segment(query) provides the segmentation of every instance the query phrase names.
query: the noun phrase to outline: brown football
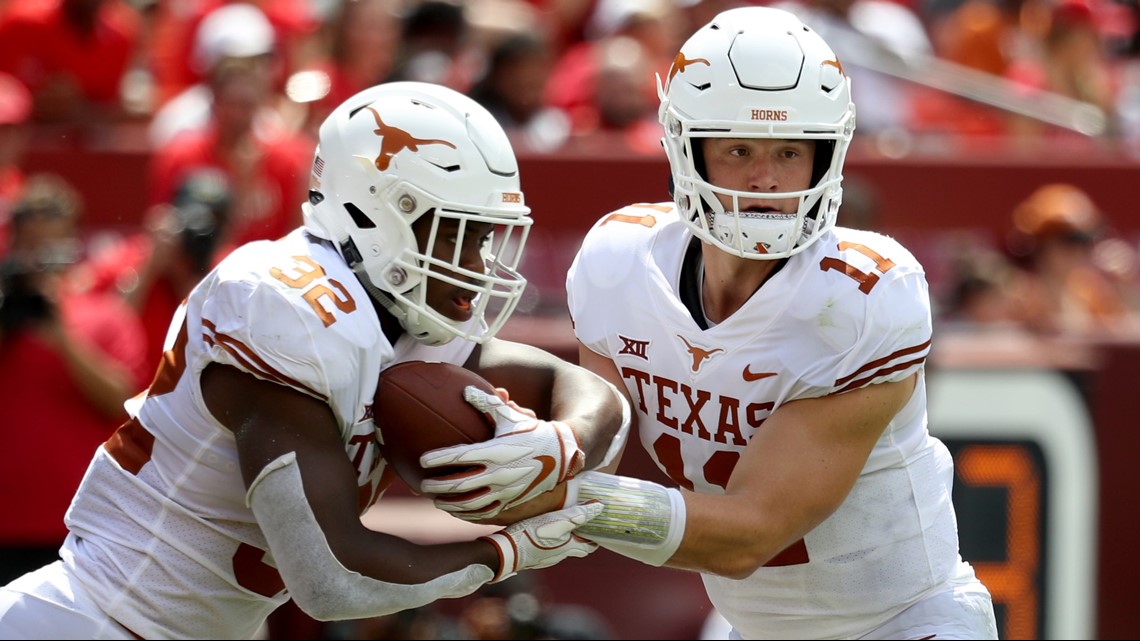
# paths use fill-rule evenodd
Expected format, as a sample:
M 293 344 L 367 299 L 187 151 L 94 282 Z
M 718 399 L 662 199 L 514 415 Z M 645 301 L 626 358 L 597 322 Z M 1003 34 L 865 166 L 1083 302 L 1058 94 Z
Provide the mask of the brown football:
M 473 385 L 494 394 L 494 387 L 475 372 L 450 363 L 421 361 L 409 361 L 391 366 L 381 372 L 373 407 L 375 422 L 381 442 L 381 453 L 397 474 L 414 491 L 419 492 L 420 483 L 429 473 L 419 465 L 420 456 L 430 450 L 456 445 L 480 442 L 494 436 L 494 427 L 486 417 L 463 399 L 464 388 Z M 454 467 L 431 470 L 433 476 L 456 471 Z

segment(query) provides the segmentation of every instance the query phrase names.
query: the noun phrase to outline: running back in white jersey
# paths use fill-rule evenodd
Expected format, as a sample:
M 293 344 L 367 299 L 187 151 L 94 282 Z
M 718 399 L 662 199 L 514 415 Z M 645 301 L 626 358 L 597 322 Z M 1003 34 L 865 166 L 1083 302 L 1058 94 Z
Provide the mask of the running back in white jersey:
M 615 361 L 638 413 L 640 440 L 660 469 L 682 487 L 700 492 L 721 493 L 750 438 L 772 412 L 788 401 L 827 395 L 919 374 L 919 382 L 910 401 L 884 430 L 849 496 L 830 517 L 747 579 L 734 580 L 708 574 L 703 577 L 712 603 L 745 638 L 828 638 L 854 636 L 871 630 L 945 582 L 958 571 L 957 529 L 951 501 L 952 461 L 945 447 L 927 433 L 923 365 L 930 348 L 932 327 L 924 272 L 914 256 L 891 238 L 871 232 L 837 228 L 791 259 L 739 310 L 719 324 L 703 331 L 681 300 L 678 289 L 683 258 L 693 236 L 669 203 L 632 205 L 602 218 L 587 235 L 566 280 L 576 336 L 589 348 Z
M 441 347 L 427 347 L 403 335 L 394 347 L 386 340 L 368 294 L 332 246 L 297 230 L 279 241 L 250 243 L 231 254 L 193 291 L 172 322 L 163 361 L 149 390 L 127 404 L 131 418 L 96 454 L 65 518 L 71 533 L 65 545 L 64 559 L 110 617 L 143 638 L 248 638 L 288 596 L 258 524 L 248 506 L 233 433 L 212 418 L 203 401 L 199 378 L 205 366 L 215 361 L 326 401 L 337 420 L 345 450 L 357 469 L 361 513 L 380 496 L 391 477 L 377 449 L 372 403 L 380 370 L 403 360 L 436 360 L 463 364 L 475 346 L 471 341 L 453 341 Z M 151 612 L 162 612 L 170 627 L 154 623 Z

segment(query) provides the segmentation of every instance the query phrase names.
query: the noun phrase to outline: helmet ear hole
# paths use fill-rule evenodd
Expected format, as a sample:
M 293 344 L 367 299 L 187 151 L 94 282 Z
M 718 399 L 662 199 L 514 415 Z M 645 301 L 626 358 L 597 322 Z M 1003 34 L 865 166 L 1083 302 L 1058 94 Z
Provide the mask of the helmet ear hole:
M 704 180 L 708 180 L 704 149 L 704 138 L 691 138 L 691 152 L 693 156 L 693 166 L 697 176 Z
M 817 140 L 813 160 L 813 168 L 811 181 L 811 185 L 815 187 L 824 179 L 830 168 L 835 148 L 835 141 L 827 140 Z
M 357 206 L 352 203 L 344 203 L 344 207 L 352 218 L 356 226 L 362 229 L 372 229 L 376 228 L 376 223 L 361 210 Z

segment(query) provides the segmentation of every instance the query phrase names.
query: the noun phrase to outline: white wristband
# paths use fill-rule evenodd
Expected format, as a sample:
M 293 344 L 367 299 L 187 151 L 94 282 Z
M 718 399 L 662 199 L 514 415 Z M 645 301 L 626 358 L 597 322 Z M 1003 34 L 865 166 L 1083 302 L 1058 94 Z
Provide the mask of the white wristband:
M 664 565 L 675 553 L 683 537 L 686 519 L 686 508 L 683 496 L 679 491 L 645 480 L 596 472 L 585 472 L 567 483 L 566 506 L 598 499 L 605 506 L 602 514 L 579 528 L 578 534 L 612 551 L 654 566 Z

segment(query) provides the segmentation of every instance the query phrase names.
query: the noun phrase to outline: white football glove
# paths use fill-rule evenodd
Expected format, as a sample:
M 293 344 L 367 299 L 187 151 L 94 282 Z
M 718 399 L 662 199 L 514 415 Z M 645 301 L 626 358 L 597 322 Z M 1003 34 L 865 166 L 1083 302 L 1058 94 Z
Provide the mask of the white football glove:
M 560 510 L 549 512 L 520 521 L 494 533 L 480 538 L 491 542 L 498 550 L 501 564 L 491 583 L 499 582 L 522 570 L 550 567 L 569 557 L 584 557 L 598 548 L 597 544 L 586 540 L 574 534 L 574 530 L 602 513 L 603 505 L 598 500 Z
M 420 462 L 425 469 L 453 466 L 464 467 L 471 466 L 471 470 L 423 480 L 420 490 L 423 494 L 433 496 L 435 506 L 462 519 L 471 521 L 489 518 L 552 489 L 559 483 L 574 476 L 584 468 L 585 456 L 571 427 L 565 422 L 540 420 L 517 410 L 497 395 L 487 393 L 474 386 L 465 388 L 465 400 L 492 420 L 495 425 L 495 437 L 484 442 L 433 450 L 421 455 Z

